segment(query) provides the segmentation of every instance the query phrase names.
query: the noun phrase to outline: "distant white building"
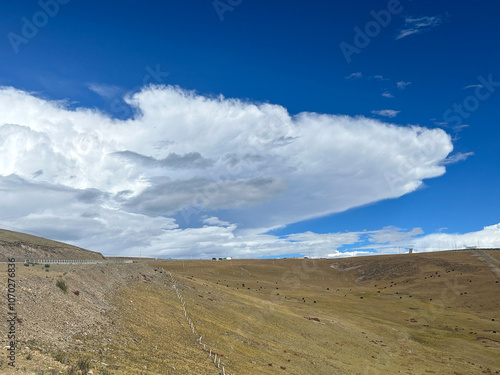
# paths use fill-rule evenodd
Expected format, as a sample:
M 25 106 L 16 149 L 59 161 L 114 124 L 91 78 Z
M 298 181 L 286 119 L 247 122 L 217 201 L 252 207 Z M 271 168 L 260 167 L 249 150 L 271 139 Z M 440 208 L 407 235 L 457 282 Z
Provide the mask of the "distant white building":
M 226 257 L 226 260 L 231 260 L 233 258 L 231 257 Z

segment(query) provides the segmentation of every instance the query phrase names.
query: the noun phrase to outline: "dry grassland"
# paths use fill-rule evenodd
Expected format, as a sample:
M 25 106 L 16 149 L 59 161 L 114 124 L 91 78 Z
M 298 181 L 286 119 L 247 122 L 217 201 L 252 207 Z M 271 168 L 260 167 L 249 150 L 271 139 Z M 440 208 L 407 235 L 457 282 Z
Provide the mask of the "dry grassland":
M 2 374 L 35 374 L 68 373 L 86 358 L 94 374 L 221 374 L 209 356 L 209 349 L 221 359 L 227 373 L 242 374 L 444 374 L 500 374 L 500 283 L 492 267 L 472 250 L 435 253 L 312 260 L 147 261 L 132 264 L 51 266 L 48 273 L 42 265 L 26 267 L 18 266 L 20 333 L 22 343 L 16 371 L 7 368 L 5 361 L 0 369 Z M 196 334 L 191 333 L 168 273 L 171 273 L 184 300 L 187 313 L 193 322 Z M 55 285 L 58 279 L 64 280 L 69 288 L 66 294 Z M 500 251 L 488 251 L 490 256 L 498 260 Z M 201 335 L 207 351 L 196 341 Z

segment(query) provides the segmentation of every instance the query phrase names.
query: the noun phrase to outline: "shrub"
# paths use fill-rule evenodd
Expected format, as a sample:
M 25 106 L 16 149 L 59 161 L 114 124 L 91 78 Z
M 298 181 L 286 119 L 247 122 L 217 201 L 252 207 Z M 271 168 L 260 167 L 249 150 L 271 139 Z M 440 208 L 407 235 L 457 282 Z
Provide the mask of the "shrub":
M 63 364 L 66 364 L 67 360 L 67 359 L 64 353 L 62 352 L 58 352 L 54 357 L 55 360 Z
M 83 372 L 85 375 L 90 369 L 90 361 L 87 359 L 82 358 L 82 359 L 79 360 L 77 364 L 77 368 Z
M 45 268 L 50 268 L 50 264 L 45 264 Z
M 67 287 L 66 283 L 62 280 L 58 280 L 56 283 L 57 288 L 58 286 L 65 294 L 67 291 Z
M 30 352 L 26 357 L 27 360 L 31 360 L 32 358 L 32 356 Z

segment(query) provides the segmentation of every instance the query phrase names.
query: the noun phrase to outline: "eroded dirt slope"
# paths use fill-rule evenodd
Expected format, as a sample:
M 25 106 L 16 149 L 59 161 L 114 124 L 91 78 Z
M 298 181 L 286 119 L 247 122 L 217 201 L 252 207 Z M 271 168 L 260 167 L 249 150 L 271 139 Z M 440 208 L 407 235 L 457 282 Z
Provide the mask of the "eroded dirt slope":
M 30 235 L 22 233 L 0 229 L 0 262 L 4 262 L 10 258 L 14 258 L 18 261 L 23 261 L 26 259 L 67 259 L 76 260 L 84 259 L 88 260 L 93 259 L 104 259 L 103 255 L 97 252 L 87 250 L 74 246 L 40 237 Z

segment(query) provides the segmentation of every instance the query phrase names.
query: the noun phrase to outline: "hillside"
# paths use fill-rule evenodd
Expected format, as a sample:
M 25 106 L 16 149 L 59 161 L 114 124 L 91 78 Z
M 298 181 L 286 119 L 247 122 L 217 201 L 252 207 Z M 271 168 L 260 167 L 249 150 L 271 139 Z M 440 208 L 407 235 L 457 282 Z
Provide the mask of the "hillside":
M 23 261 L 26 259 L 68 259 L 73 260 L 88 259 L 104 259 L 103 255 L 99 253 L 83 249 L 78 247 L 36 236 L 0 229 L 0 261 L 4 262 L 9 258 L 14 258 L 19 261 Z
M 228 365 L 240 374 L 274 374 L 278 372 L 292 374 L 454 374 L 500 374 L 500 281 L 488 263 L 481 260 L 476 251 L 450 251 L 446 252 L 364 257 L 333 260 L 238 260 L 215 262 L 176 262 L 164 267 L 178 276 L 183 284 L 186 303 L 196 318 L 200 335 L 228 357 Z M 487 251 L 488 255 L 498 260 L 500 251 Z
M 76 374 L 75 368 L 87 360 L 94 374 L 208 374 L 219 374 L 223 371 L 214 364 L 215 352 L 225 367 L 226 374 L 398 374 L 500 374 L 500 286 L 494 263 L 500 259 L 500 251 L 451 251 L 447 252 L 314 260 L 309 259 L 205 261 L 142 261 L 131 264 L 17 266 L 20 352 L 17 369 L 26 374 L 53 373 Z M 7 367 L 5 362 L 0 365 L 0 372 L 7 375 L 20 373 Z M 57 281 L 65 281 L 66 293 L 56 286 Z

